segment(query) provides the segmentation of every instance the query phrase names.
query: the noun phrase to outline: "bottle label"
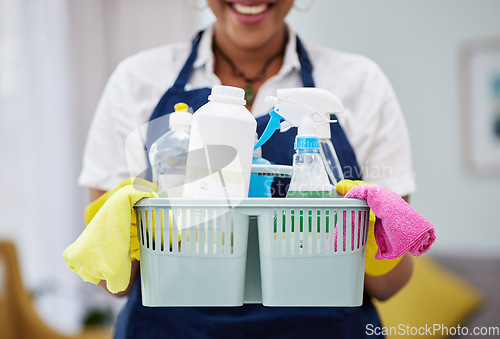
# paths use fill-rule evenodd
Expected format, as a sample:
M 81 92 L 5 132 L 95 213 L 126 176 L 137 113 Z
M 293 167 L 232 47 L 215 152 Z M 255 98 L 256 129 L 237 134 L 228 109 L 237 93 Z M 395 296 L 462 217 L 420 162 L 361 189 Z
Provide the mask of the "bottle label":
M 160 197 L 168 197 L 173 198 L 178 197 L 182 197 L 183 186 L 184 180 L 184 174 L 162 174 L 158 176 L 158 193 Z

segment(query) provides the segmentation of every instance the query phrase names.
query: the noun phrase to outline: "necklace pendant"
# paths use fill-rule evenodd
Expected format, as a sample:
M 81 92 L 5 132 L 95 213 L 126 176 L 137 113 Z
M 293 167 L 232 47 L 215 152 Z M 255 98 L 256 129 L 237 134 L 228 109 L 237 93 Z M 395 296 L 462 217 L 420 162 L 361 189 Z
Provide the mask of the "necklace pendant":
M 255 96 L 250 84 L 251 83 L 247 83 L 244 88 L 246 101 L 247 101 L 247 104 L 252 105 L 253 102 L 255 98 Z

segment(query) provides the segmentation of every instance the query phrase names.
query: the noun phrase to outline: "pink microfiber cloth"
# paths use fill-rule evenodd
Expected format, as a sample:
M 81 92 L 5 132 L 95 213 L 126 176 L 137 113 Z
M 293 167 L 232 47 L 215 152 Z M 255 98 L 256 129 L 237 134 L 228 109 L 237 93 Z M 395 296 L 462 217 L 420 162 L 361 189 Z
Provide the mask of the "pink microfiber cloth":
M 375 239 L 378 246 L 378 251 L 374 258 L 379 260 L 384 259 L 394 259 L 400 257 L 409 251 L 413 256 L 418 256 L 428 251 L 436 239 L 434 226 L 427 220 L 417 212 L 405 201 L 400 196 L 388 189 L 377 185 L 359 185 L 350 189 L 345 196 L 345 198 L 353 198 L 365 200 L 377 218 L 374 227 Z

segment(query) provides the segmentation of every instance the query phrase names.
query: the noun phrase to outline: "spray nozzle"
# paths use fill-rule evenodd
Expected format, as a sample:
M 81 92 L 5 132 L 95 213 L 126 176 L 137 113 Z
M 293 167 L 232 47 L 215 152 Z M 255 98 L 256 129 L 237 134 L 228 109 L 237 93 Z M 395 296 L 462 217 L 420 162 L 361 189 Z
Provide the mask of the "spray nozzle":
M 255 146 L 255 149 L 261 146 L 271 138 L 275 131 L 279 129 L 283 132 L 294 126 L 299 128 L 299 136 L 301 133 L 301 128 L 302 124 L 312 125 L 311 129 L 306 127 L 307 133 L 315 136 L 314 129 L 317 126 L 325 123 L 336 122 L 336 120 L 329 120 L 322 114 L 314 109 L 310 106 L 298 101 L 286 98 L 267 96 L 265 102 L 275 107 L 269 112 L 270 120 L 262 135 Z

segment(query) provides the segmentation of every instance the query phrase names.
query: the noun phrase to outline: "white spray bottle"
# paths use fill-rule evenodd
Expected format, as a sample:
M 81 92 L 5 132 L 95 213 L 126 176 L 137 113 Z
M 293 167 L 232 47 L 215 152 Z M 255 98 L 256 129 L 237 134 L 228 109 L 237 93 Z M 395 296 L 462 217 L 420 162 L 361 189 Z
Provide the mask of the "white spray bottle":
M 344 179 L 342 169 L 331 140 L 331 135 L 329 123 L 330 115 L 343 112 L 344 108 L 342 102 L 334 95 L 326 90 L 318 88 L 291 88 L 277 90 L 278 97 L 266 97 L 267 102 L 276 108 L 269 113 L 271 118 L 257 146 L 260 146 L 268 140 L 276 130 L 285 131 L 293 126 L 300 126 L 302 119 L 306 116 L 313 118 L 315 133 L 319 140 L 320 149 L 319 152 L 323 161 L 330 183 L 335 186 L 338 181 Z M 280 112 L 277 115 L 276 109 Z
M 185 198 L 218 198 L 237 199 L 246 198 L 248 194 L 255 137 L 257 123 L 254 117 L 245 107 L 244 90 L 240 88 L 225 86 L 214 86 L 208 98 L 209 102 L 198 109 L 193 115 L 183 194 Z
M 298 88 L 278 89 L 277 94 L 277 98 L 288 99 L 292 99 L 311 107 L 315 111 L 321 114 L 325 119 L 318 115 L 314 115 L 313 119 L 315 123 L 315 133 L 319 140 L 320 147 L 319 151 L 323 161 L 331 184 L 334 185 L 339 181 L 344 179 L 342 168 L 331 140 L 331 132 L 329 124 L 321 123 L 330 119 L 331 114 L 338 114 L 344 112 L 344 107 L 341 101 L 333 94 L 325 89 L 317 88 Z

